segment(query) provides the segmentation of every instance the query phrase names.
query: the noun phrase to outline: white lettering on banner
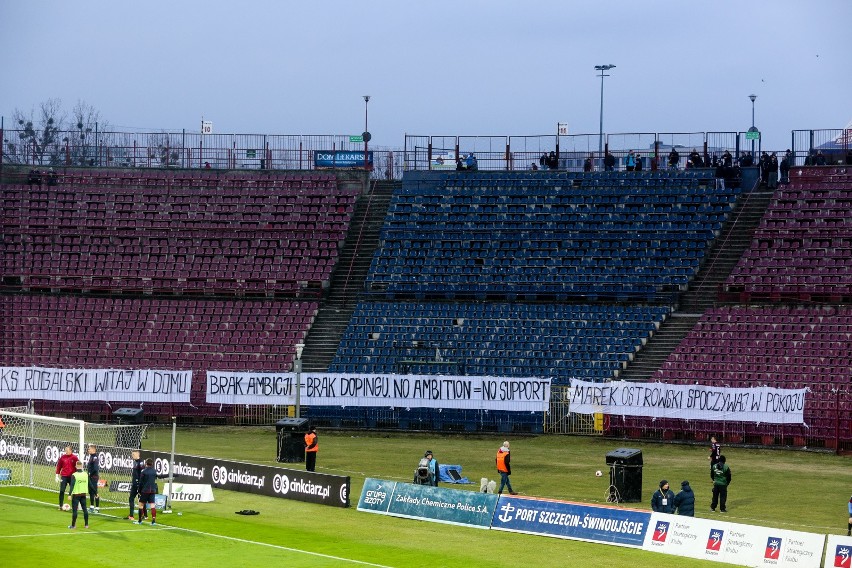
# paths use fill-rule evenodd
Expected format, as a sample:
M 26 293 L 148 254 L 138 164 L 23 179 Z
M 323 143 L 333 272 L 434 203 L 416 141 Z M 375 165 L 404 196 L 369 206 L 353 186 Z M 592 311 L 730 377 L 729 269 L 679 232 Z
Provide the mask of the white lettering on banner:
M 583 414 L 603 413 L 612 415 L 705 420 L 728 420 L 763 423 L 788 424 L 804 424 L 805 389 L 781 389 L 764 386 L 748 388 L 738 388 L 701 385 L 684 385 L 657 383 L 639 383 L 620 381 L 597 383 L 572 379 L 570 406 L 572 412 Z
M 167 402 L 189 402 L 192 371 L 157 370 L 81 369 L 64 369 L 33 367 L 0 367 L 0 398 L 76 401 Z
M 382 406 L 501 410 L 516 411 L 547 411 L 550 398 L 550 379 L 532 378 L 358 374 L 330 373 L 326 374 L 302 373 L 300 400 L 305 405 L 368 407 Z M 207 402 L 213 404 L 267 405 L 294 405 L 296 382 L 294 373 L 278 374 L 207 371 Z

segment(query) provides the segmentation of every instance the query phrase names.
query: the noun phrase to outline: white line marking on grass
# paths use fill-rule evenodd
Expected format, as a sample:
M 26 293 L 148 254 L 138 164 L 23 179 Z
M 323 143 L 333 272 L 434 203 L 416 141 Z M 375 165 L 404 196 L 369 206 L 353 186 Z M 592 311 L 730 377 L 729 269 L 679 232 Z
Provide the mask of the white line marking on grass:
M 79 526 L 75 529 L 68 529 L 64 532 L 52 533 L 20 534 L 22 535 L 0 535 L 0 539 L 28 538 L 39 537 L 44 537 L 65 536 L 79 534 L 110 534 L 130 532 L 135 532 L 141 529 L 98 530 L 82 528 L 84 527 Z M 162 527 L 163 530 L 177 530 L 177 527 Z
M 371 566 L 377 568 L 392 568 L 390 566 L 331 555 L 267 543 L 190 529 L 183 527 L 164 525 L 157 523 L 156 528 L 160 530 L 169 530 L 180 531 L 237 542 L 267 547 L 290 552 L 297 553 L 365 566 Z M 10 538 L 48 536 L 64 536 L 70 534 L 74 534 L 82 529 L 59 533 L 47 533 L 40 535 L 24 535 L 6 536 L 0 535 L 0 538 Z M 0 494 L 0 496 L 49 506 L 50 504 L 43 501 L 16 496 Z M 140 529 L 122 529 L 114 531 L 94 531 L 90 529 L 83 529 L 83 533 L 90 534 L 121 532 L 134 532 Z M 92 515 L 114 519 L 120 521 L 123 517 L 100 513 L 92 513 Z

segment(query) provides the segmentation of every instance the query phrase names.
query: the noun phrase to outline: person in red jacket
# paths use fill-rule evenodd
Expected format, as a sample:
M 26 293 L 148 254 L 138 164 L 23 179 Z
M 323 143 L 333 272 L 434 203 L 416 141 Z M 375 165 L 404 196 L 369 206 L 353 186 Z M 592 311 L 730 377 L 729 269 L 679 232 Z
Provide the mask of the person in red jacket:
M 59 491 L 59 510 L 62 510 L 62 506 L 65 498 L 64 494 L 66 487 L 70 486 L 73 476 L 76 471 L 76 465 L 79 459 L 73 452 L 72 447 L 69 445 L 65 447 L 64 454 L 59 457 L 56 467 L 56 482 L 60 484 Z

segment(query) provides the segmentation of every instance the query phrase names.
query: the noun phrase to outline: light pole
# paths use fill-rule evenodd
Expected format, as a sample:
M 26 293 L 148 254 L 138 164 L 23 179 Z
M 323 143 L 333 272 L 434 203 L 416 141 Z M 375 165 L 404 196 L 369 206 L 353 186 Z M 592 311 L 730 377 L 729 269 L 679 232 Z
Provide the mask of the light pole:
M 364 163 L 365 171 L 369 170 L 368 169 L 368 143 L 371 137 L 368 128 L 368 104 L 370 99 L 370 95 L 364 95 L 363 97 L 365 104 L 365 126 L 363 135 L 364 145 Z
M 295 376 L 296 385 L 295 396 L 295 418 L 299 419 L 301 416 L 301 377 L 302 365 L 301 356 L 305 345 L 302 343 L 295 344 L 296 354 L 293 365 Z
M 755 101 L 758 95 L 752 94 L 748 96 L 752 104 L 752 123 L 749 132 L 756 132 L 757 130 L 755 126 Z M 752 136 L 751 143 L 751 154 L 753 158 L 755 153 L 754 144 L 754 139 Z
M 603 112 L 604 90 L 604 77 L 610 76 L 604 73 L 616 67 L 614 64 L 608 64 L 606 65 L 599 65 L 595 66 L 595 70 L 600 71 L 601 83 L 600 113 L 599 145 L 599 155 L 603 160 Z

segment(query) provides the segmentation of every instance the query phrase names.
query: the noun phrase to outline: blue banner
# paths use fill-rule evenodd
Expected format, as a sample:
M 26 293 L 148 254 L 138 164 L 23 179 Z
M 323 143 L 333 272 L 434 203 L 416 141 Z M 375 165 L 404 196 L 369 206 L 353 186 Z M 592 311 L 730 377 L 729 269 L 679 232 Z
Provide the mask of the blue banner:
M 651 516 L 649 512 L 594 506 L 565 502 L 513 497 L 501 495 L 491 525 L 493 529 L 532 534 L 642 548 Z
M 397 482 L 368 478 L 365 482 L 357 510 L 362 511 L 436 522 L 469 526 L 488 530 L 497 500 L 498 495 Z
M 320 151 L 318 150 L 314 152 L 314 167 L 319 168 L 363 168 L 365 163 L 363 151 Z M 373 165 L 373 151 L 367 151 L 367 162 L 368 168 L 372 169 Z

